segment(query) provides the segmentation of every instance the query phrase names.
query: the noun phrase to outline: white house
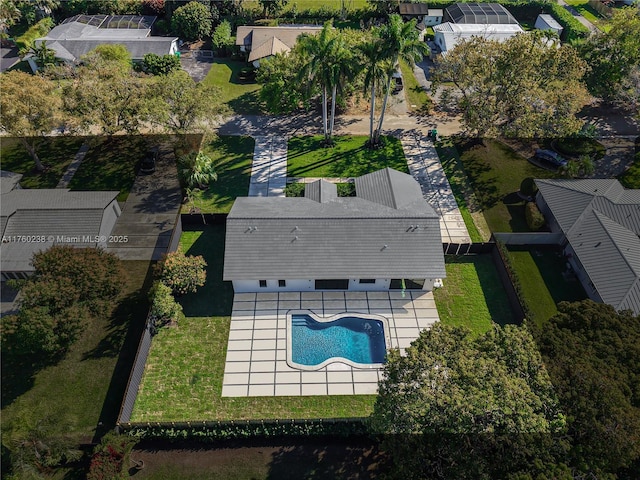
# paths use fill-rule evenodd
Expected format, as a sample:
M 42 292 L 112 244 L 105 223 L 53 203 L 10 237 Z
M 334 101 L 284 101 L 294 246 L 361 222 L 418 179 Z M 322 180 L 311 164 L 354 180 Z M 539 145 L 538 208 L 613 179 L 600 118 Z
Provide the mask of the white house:
M 475 37 L 482 37 L 486 39 L 493 40 L 504 41 L 519 33 L 525 32 L 518 24 L 462 24 L 447 22 L 442 24 L 434 26 L 434 39 L 435 43 L 440 49 L 443 54 L 452 49 L 456 46 L 458 42 Z
M 257 197 L 237 198 L 227 219 L 223 280 L 233 281 L 234 292 L 320 291 L 325 290 L 381 291 L 393 289 L 410 289 L 431 290 L 435 280 L 445 276 L 444 261 L 438 214 L 425 202 L 419 184 L 409 175 L 388 168 L 355 179 L 356 197 L 338 197 L 335 185 L 322 180 L 306 185 L 305 198 L 285 197 Z
M 429 8 L 426 3 L 401 3 L 399 6 L 399 12 L 405 21 L 409 20 L 413 18 L 417 18 L 419 23 L 423 24 L 425 27 L 432 26 L 442 23 L 444 15 L 444 9 L 437 9 Z
M 156 19 L 156 16 L 142 16 L 124 15 L 120 16 L 104 15 L 77 15 L 66 19 L 59 25 L 55 27 L 44 37 L 36 39 L 34 43 L 37 47 L 45 41 L 47 47 L 55 52 L 56 58 L 69 62 L 76 62 L 84 55 L 98 46 L 106 44 L 117 44 L 124 45 L 131 55 L 132 60 L 141 61 L 145 54 L 152 53 L 159 55 L 176 54 L 179 50 L 178 37 L 163 37 L 151 36 L 151 28 Z
M 563 28 L 553 16 L 549 14 L 539 14 L 536 20 L 535 24 L 535 28 L 539 30 L 549 30 L 555 32 L 559 36 L 562 34 Z

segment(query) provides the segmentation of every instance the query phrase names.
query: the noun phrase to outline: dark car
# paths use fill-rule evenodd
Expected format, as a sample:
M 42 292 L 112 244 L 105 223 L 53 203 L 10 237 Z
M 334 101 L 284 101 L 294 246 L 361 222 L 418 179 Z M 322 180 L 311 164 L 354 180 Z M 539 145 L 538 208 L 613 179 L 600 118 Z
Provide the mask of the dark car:
M 562 157 L 557 153 L 551 150 L 537 149 L 535 153 L 535 157 L 539 158 L 548 162 L 555 166 L 559 167 L 563 167 L 567 165 L 567 160 Z
M 403 80 L 402 75 L 400 71 L 396 71 L 392 76 L 393 80 L 392 89 L 393 87 L 392 94 L 396 94 L 403 90 Z
M 157 158 L 158 154 L 157 150 L 150 150 L 146 152 L 145 157 L 141 162 L 139 172 L 145 174 L 147 174 L 155 172 Z

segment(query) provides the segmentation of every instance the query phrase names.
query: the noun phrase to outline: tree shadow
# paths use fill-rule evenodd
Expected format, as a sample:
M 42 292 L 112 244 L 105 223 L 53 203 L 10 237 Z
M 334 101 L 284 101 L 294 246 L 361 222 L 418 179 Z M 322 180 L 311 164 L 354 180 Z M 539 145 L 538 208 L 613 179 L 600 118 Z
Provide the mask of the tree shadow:
M 263 105 L 257 90 L 252 92 L 248 92 L 228 101 L 229 107 L 237 114 L 252 114 L 257 115 L 263 113 Z M 246 82 L 237 82 L 242 84 L 246 84 Z
M 2 351 L 1 374 L 2 387 L 1 396 L 1 405 L 2 409 L 10 405 L 19 397 L 27 392 L 34 386 L 35 378 L 38 372 L 47 366 L 47 363 L 40 360 L 32 355 L 19 355 L 12 352 L 8 349 L 7 341 L 3 340 Z
M 378 478 L 385 471 L 390 470 L 391 459 L 381 451 L 378 444 L 367 440 L 358 440 L 328 439 L 324 441 L 305 441 L 303 444 L 284 446 L 273 454 L 267 478 L 277 480 L 306 478 L 310 480 L 331 479 L 367 479 Z

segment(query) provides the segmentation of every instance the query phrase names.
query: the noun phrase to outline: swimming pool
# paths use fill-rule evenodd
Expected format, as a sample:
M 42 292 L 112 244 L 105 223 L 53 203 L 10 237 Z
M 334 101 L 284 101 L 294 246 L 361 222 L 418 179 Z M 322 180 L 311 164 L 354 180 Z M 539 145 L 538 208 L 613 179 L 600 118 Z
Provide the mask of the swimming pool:
M 387 320 L 383 317 L 366 314 L 351 314 L 347 313 L 334 316 L 327 319 L 319 317 L 309 311 L 290 313 L 288 317 L 288 362 L 291 367 L 307 370 L 315 370 L 333 362 L 342 362 L 355 367 L 364 368 L 379 368 L 384 361 L 387 346 L 385 325 Z

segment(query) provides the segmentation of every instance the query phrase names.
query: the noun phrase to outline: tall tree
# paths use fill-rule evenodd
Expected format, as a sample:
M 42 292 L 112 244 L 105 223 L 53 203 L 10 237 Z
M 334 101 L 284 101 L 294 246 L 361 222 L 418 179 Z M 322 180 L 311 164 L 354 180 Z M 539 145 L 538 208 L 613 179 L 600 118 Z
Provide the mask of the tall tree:
M 151 119 L 155 124 L 160 125 L 174 133 L 186 133 L 194 131 L 199 124 L 203 123 L 221 111 L 219 99 L 220 92 L 218 88 L 200 83 L 196 83 L 185 71 L 179 70 L 164 76 L 158 77 L 152 89 L 152 96 L 149 106 L 151 113 Z
M 421 41 L 416 27 L 417 21 L 414 19 L 404 24 L 399 14 L 391 14 L 388 23 L 381 27 L 379 35 L 382 46 L 382 57 L 387 60 L 390 64 L 387 70 L 387 77 L 383 105 L 377 129 L 374 133 L 374 139 L 373 144 L 377 144 L 380 138 L 387 104 L 393 78 L 393 74 L 399 67 L 399 62 L 401 59 L 413 67 L 415 63 L 421 60 L 423 56 L 429 53 L 429 49 L 425 42 Z
M 590 68 L 586 75 L 586 80 L 590 91 L 595 95 L 608 101 L 614 100 L 620 85 L 634 67 L 640 67 L 640 12 L 636 6 L 632 7 L 616 9 L 605 30 L 598 30 L 592 33 L 580 47 L 580 51 Z
M 262 6 L 263 10 L 263 17 L 275 16 L 281 12 L 288 3 L 288 0 L 258 0 L 258 3 Z
M 7 34 L 7 29 L 14 25 L 15 23 L 19 21 L 21 17 L 21 13 L 19 9 L 13 0 L 0 0 L 0 38 L 4 38 Z
M 186 40 L 199 40 L 210 35 L 212 26 L 212 18 L 210 10 L 204 5 L 195 1 L 192 1 L 187 4 L 176 9 L 171 18 L 171 25 L 173 30 L 180 36 Z
M 370 114 L 369 143 L 373 144 L 374 134 L 376 96 L 381 84 L 386 77 L 386 71 L 389 69 L 385 67 L 382 55 L 383 44 L 375 32 L 371 40 L 361 44 L 358 48 L 362 58 L 362 68 L 364 71 L 364 83 L 365 95 L 370 89 Z
M 626 468 L 640 468 L 640 317 L 629 311 L 616 312 L 612 306 L 587 300 L 582 302 L 569 303 L 563 302 L 558 305 L 559 312 L 548 321 L 538 334 L 539 347 L 564 411 L 568 419 L 568 435 L 572 445 L 571 455 L 572 465 L 582 474 L 581 478 L 605 478 Z
M 38 171 L 43 171 L 45 168 L 40 159 L 37 152 L 37 141 L 47 135 L 58 126 L 61 119 L 61 104 L 60 97 L 53 82 L 39 75 L 32 75 L 18 71 L 13 71 L 1 75 L 2 94 L 0 98 L 0 125 L 4 131 L 20 138 L 25 148 L 33 160 Z
M 527 33 L 514 36 L 503 43 L 478 37 L 461 42 L 438 61 L 432 75 L 434 89 L 446 82 L 453 82 L 455 93 L 452 100 L 462 112 L 463 121 L 469 133 L 479 137 L 502 135 L 521 138 L 542 137 L 567 137 L 579 131 L 584 123 L 575 116 L 589 98 L 582 79 L 586 69 L 585 61 L 581 60 L 573 47 L 550 42 L 544 35 L 537 33 Z
M 564 421 L 547 374 L 532 336 L 526 328 L 511 325 L 493 330 L 479 337 L 474 337 L 467 329 L 436 324 L 429 330 L 423 331 L 402 356 L 398 350 L 391 350 L 388 356 L 371 420 L 372 428 L 383 435 L 383 447 L 391 454 L 398 477 L 412 479 L 443 478 L 470 479 L 509 478 L 532 478 L 554 460 L 549 454 L 554 435 L 563 431 Z M 515 476 L 526 473 L 532 477 Z

